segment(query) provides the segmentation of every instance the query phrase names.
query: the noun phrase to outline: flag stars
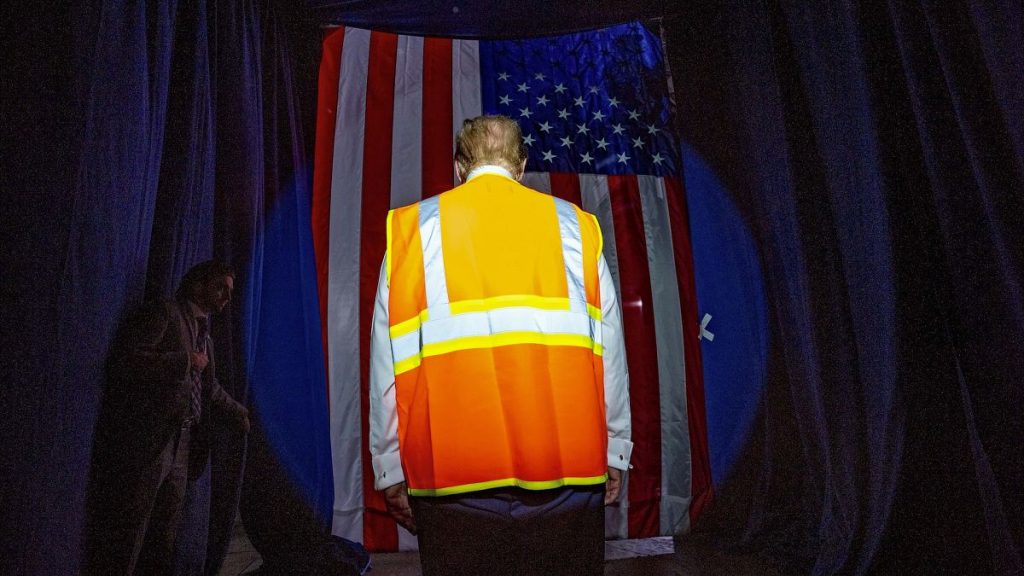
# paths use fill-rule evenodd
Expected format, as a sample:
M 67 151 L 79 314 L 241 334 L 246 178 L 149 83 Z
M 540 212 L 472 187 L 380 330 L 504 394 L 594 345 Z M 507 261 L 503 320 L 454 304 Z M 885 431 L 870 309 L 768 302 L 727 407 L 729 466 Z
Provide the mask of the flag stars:
M 545 95 L 541 95 L 541 96 L 537 98 L 537 104 L 542 106 L 546 106 L 549 101 L 549 100 Z
M 588 153 L 590 152 L 586 152 L 580 156 L 580 160 L 581 164 L 586 164 L 590 165 L 592 163 L 593 157 Z
M 643 149 L 644 143 L 640 137 L 639 137 L 632 139 L 632 144 L 634 148 L 639 148 Z
M 593 120 L 598 121 L 603 121 L 605 117 L 605 116 L 600 110 L 593 112 Z
M 608 102 L 609 106 L 613 108 L 618 106 L 621 102 L 614 97 L 611 97 Z
M 577 127 L 577 134 L 589 134 L 589 128 L 585 125 L 587 124 L 578 124 Z
M 569 118 L 570 114 L 568 110 L 564 108 L 558 111 L 558 115 L 560 119 L 564 120 Z
M 560 94 L 566 91 L 567 87 L 564 84 L 560 83 L 556 85 L 555 84 L 554 89 L 556 94 Z
M 602 150 L 606 150 L 608 146 L 608 143 L 603 137 L 595 142 L 595 146 L 599 149 Z
M 640 117 L 640 113 L 635 110 L 630 110 L 628 111 L 629 119 L 632 120 L 638 120 Z
M 580 107 L 584 107 L 585 105 L 584 98 L 582 97 L 577 97 L 574 101 L 574 105 Z
M 622 153 L 617 155 L 618 161 L 620 164 L 624 164 L 628 162 L 631 158 L 626 153 Z
M 661 153 L 656 153 L 652 155 L 652 162 L 656 165 L 660 166 L 664 160 L 664 158 L 659 154 Z
M 549 150 L 543 152 L 543 161 L 551 162 L 555 159 L 555 155 Z
M 614 124 L 612 127 L 615 135 L 619 135 L 623 134 L 625 130 L 623 126 L 620 124 Z
M 661 130 L 654 125 L 652 123 L 651 125 L 647 125 L 647 128 L 648 134 L 653 135 L 657 134 L 657 133 Z
M 522 117 L 529 118 L 532 114 L 528 107 L 523 108 L 519 109 L 520 113 L 520 117 Z
M 543 73 L 538 73 L 534 75 L 534 77 L 536 80 L 543 81 L 547 78 L 546 77 Z
M 571 147 L 574 143 L 570 137 L 568 136 L 567 136 L 560 139 L 562 148 L 563 147 L 567 147 L 565 148 Z
M 507 81 L 509 78 L 509 74 L 506 72 L 502 72 L 498 74 L 498 79 L 502 81 Z
M 532 146 L 532 144 L 536 141 L 534 137 L 532 135 L 528 134 L 527 135 L 523 137 L 523 143 L 528 146 Z
M 506 95 L 500 97 L 500 103 L 503 105 L 511 105 L 511 98 L 510 96 L 506 94 Z
M 592 94 L 597 94 L 600 92 L 599 91 L 598 87 L 594 86 L 590 86 L 589 89 L 589 93 Z
M 538 125 L 538 129 L 547 134 L 550 133 L 552 126 L 546 121 Z
M 522 93 L 526 93 L 527 92 L 529 88 L 527 83 L 523 81 L 523 83 L 517 85 L 517 90 Z

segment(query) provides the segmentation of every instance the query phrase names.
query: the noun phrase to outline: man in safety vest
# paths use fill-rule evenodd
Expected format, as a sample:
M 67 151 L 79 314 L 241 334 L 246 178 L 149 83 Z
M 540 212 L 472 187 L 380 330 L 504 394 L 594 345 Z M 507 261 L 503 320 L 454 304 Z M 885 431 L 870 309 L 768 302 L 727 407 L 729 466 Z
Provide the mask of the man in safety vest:
M 602 254 L 602 235 L 595 217 L 572 204 L 520 185 L 527 158 L 518 124 L 505 116 L 484 116 L 465 121 L 456 139 L 455 165 L 462 185 L 438 196 L 389 212 L 387 223 L 387 251 L 376 298 L 371 347 L 370 438 L 376 489 L 384 490 L 389 514 L 417 537 L 424 574 L 601 574 L 603 569 L 604 504 L 615 502 L 631 454 L 629 401 L 620 312 L 613 282 Z

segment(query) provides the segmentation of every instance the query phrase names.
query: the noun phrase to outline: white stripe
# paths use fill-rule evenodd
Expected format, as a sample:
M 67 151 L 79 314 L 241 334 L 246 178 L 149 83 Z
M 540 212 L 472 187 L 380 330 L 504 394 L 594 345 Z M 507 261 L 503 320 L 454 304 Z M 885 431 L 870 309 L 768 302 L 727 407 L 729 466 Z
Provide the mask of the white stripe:
M 603 236 L 603 251 L 609 271 L 614 280 L 617 294 L 621 294 L 621 286 L 619 282 L 619 272 L 609 190 L 606 176 L 593 174 L 581 173 L 579 177 L 581 190 L 581 200 L 583 209 L 597 217 Z M 628 511 L 629 507 L 628 492 L 628 474 L 625 473 L 618 506 L 609 506 L 605 508 L 605 532 L 607 538 L 628 538 Z
M 362 511 L 364 504 L 362 490 L 359 340 L 358 336 L 359 316 L 359 254 L 365 100 L 370 31 L 347 28 L 342 53 L 332 179 L 329 246 L 328 309 L 327 320 L 330 385 L 330 431 L 335 494 L 332 533 L 356 541 L 362 541 Z
M 684 353 L 678 288 L 666 192 L 663 179 L 652 176 L 637 176 L 643 216 L 652 294 L 658 359 L 662 465 L 661 476 L 660 530 L 662 535 L 681 534 L 689 529 L 688 511 L 691 498 L 691 457 L 686 407 Z
M 441 225 L 438 196 L 434 196 L 421 202 L 418 207 L 420 235 L 424 268 L 424 278 L 426 293 L 426 301 L 432 317 L 445 317 L 451 314 L 448 305 L 450 301 L 448 293 L 441 235 Z
M 420 201 L 422 197 L 422 155 L 423 95 L 423 50 L 424 42 L 423 37 L 399 35 L 395 89 L 394 125 L 392 147 L 391 209 Z M 417 538 L 398 525 L 398 549 L 402 551 L 418 550 Z
M 479 49 L 478 41 L 472 40 L 453 40 L 452 45 L 453 139 L 461 128 L 464 120 L 482 115 L 482 104 Z M 453 166 L 453 183 L 456 187 L 460 182 Z
M 551 194 L 551 186 L 549 173 L 543 172 L 526 172 L 521 180 L 521 184 L 536 191 L 539 191 L 547 194 Z
M 593 174 L 581 173 L 579 176 L 581 191 L 582 208 L 596 216 L 603 235 L 603 253 L 605 257 L 611 274 L 615 282 L 617 293 L 621 295 L 621 288 L 617 258 L 617 253 L 609 189 L 606 176 Z
M 423 37 L 399 35 L 398 39 L 394 96 L 394 116 L 392 140 L 391 190 L 390 207 L 395 208 L 418 202 L 422 196 L 422 148 L 423 84 Z

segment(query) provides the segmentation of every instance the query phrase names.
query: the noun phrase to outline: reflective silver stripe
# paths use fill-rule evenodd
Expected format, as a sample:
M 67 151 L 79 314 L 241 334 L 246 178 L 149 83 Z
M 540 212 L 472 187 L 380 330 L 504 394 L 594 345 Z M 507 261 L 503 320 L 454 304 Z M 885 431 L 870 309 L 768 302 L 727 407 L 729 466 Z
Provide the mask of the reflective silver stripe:
M 420 352 L 422 345 L 419 328 L 411 332 L 396 338 L 391 338 L 393 357 L 396 362 L 409 358 L 416 355 Z
M 582 248 L 582 236 L 575 206 L 571 203 L 554 197 L 559 224 L 570 305 L 572 310 L 586 312 L 586 294 L 584 284 L 583 257 Z
M 487 336 L 504 333 L 525 332 L 547 335 L 569 335 L 585 337 L 593 341 L 595 348 L 602 346 L 601 321 L 583 313 L 564 310 L 550 310 L 519 306 L 515 306 L 485 311 L 461 313 L 444 318 L 427 320 L 420 328 L 392 339 L 392 347 L 396 364 L 418 355 L 423 346 L 442 343 L 463 338 Z
M 595 327 L 599 322 L 586 315 L 575 312 L 558 310 L 540 310 L 522 307 L 510 307 L 485 311 L 459 314 L 443 319 L 427 321 L 422 327 L 423 344 L 433 344 L 458 338 L 489 335 L 507 332 L 530 332 L 544 334 L 568 334 L 585 336 L 600 344 L 600 334 Z
M 434 196 L 419 203 L 418 215 L 424 267 L 424 276 L 427 304 L 430 316 L 434 318 L 442 318 L 450 315 L 449 302 L 441 239 L 441 227 L 438 196 Z

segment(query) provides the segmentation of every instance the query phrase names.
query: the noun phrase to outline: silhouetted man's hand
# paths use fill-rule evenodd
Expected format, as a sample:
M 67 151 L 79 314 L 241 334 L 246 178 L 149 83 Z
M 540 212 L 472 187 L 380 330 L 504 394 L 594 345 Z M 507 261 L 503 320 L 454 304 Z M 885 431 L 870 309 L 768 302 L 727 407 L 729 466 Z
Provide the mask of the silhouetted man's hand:
M 411 533 L 415 535 L 417 532 L 410 505 L 408 499 L 407 486 L 405 482 L 400 483 L 389 487 L 384 490 L 387 509 L 389 513 L 397 522 Z

